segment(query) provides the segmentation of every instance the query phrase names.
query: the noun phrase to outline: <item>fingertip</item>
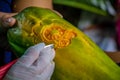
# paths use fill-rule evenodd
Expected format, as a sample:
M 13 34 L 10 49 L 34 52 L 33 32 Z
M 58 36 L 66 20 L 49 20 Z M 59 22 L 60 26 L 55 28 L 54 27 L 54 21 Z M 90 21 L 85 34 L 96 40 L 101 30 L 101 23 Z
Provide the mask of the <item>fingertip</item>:
M 8 22 L 10 27 L 11 27 L 16 23 L 16 19 L 12 17 L 10 18 L 8 18 Z
M 41 51 L 40 55 L 46 59 L 46 58 L 50 61 L 52 61 L 53 60 L 55 56 L 55 52 L 54 49 L 51 48 L 51 47 L 47 47 L 45 48 Z
M 6 27 L 11 27 L 16 23 L 16 19 L 12 17 L 7 18 L 3 19 L 3 26 Z
M 35 55 L 39 56 L 41 50 L 44 48 L 45 44 L 44 43 L 41 43 L 37 44 L 28 48 L 25 52 L 25 55 L 31 56 L 29 55 Z
M 44 48 L 45 44 L 44 43 L 40 43 L 34 46 L 29 47 L 25 52 L 23 56 L 18 60 L 23 63 L 27 66 L 29 66 L 33 64 L 35 61 L 36 63 L 36 61 L 39 57 L 40 51 Z
M 39 43 L 35 45 L 32 47 L 38 49 L 43 49 L 45 47 L 45 43 Z

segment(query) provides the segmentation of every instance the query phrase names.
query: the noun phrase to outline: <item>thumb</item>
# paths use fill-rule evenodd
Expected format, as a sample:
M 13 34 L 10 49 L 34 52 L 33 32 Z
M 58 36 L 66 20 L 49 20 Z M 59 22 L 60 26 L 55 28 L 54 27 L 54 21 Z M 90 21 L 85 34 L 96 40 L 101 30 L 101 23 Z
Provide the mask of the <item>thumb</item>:
M 15 18 L 11 17 L 7 18 L 3 18 L 1 24 L 4 28 L 11 27 L 15 24 L 16 20 Z
M 4 15 L 1 17 L 1 24 L 3 28 L 11 27 L 15 24 L 16 20 L 16 19 L 12 17 L 14 15 L 18 13 L 8 13 Z

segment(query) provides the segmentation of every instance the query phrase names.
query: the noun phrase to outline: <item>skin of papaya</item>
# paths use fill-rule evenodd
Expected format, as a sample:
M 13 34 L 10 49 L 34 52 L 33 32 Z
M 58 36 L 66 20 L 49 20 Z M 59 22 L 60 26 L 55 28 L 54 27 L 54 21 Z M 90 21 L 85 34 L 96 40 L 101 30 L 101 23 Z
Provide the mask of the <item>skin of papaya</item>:
M 41 42 L 45 42 L 47 44 L 54 44 L 55 52 L 56 50 L 56 55 L 54 60 L 56 65 L 55 64 L 55 69 L 53 74 L 51 78 L 51 80 L 120 80 L 120 68 L 94 43 L 91 39 L 78 29 L 70 23 L 62 18 L 58 15 L 52 11 L 48 9 L 41 8 L 35 7 L 30 7 L 25 9 L 15 16 L 13 16 L 17 19 L 17 23 L 15 24 L 13 28 L 9 29 L 7 34 L 10 45 L 14 52 L 15 51 L 19 57 L 24 53 L 27 48 L 31 46 Z

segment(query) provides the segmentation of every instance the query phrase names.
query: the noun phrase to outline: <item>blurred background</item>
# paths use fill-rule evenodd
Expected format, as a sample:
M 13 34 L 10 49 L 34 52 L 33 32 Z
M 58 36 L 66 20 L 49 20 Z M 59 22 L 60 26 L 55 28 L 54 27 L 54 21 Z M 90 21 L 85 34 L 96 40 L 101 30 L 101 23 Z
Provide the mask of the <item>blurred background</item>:
M 65 19 L 71 23 L 82 31 L 92 39 L 99 47 L 105 51 L 118 51 L 120 48 L 120 39 L 119 41 L 120 35 L 120 26 L 119 9 L 120 1 L 118 0 L 53 0 L 54 5 L 54 9 L 63 15 L 64 19 Z

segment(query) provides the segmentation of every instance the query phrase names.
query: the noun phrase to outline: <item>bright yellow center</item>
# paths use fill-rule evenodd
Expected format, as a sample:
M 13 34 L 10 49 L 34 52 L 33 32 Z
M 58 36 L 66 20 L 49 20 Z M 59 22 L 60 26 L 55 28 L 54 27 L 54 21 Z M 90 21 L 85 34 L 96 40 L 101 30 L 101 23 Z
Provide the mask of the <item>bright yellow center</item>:
M 64 27 L 57 24 L 51 24 L 51 25 L 43 27 L 41 31 L 41 34 L 40 34 L 43 41 L 47 43 L 53 43 L 54 44 L 56 48 L 61 48 L 69 45 L 71 41 L 72 38 L 76 37 L 76 33 L 71 29 L 65 29 Z

